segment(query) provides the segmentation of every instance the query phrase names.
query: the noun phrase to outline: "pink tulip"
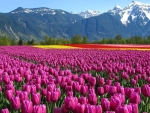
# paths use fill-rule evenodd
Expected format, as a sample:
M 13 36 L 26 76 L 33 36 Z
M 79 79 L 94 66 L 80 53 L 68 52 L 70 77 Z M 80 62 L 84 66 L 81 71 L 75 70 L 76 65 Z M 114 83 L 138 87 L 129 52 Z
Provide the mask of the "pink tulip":
M 87 104 L 87 98 L 82 96 L 78 99 L 78 100 L 80 104 Z
M 102 113 L 103 109 L 102 111 L 102 106 L 101 105 L 97 105 L 96 108 L 96 113 Z
M 88 87 L 86 86 L 81 86 L 81 88 L 80 92 L 82 95 L 86 95 L 88 91 Z
M 148 84 L 144 84 L 141 89 L 143 95 L 147 97 L 150 97 L 150 86 Z
M 10 113 L 8 109 L 8 108 L 4 109 L 1 109 L 1 113 Z
M 108 98 L 102 98 L 101 101 L 101 105 L 104 111 L 106 111 L 110 110 L 110 100 L 109 102 Z
M 45 90 L 44 87 L 41 91 L 42 95 L 45 96 L 47 95 L 47 87 Z
M 42 104 L 40 105 L 33 106 L 33 113 L 46 113 L 46 105 Z
M 24 85 L 23 87 L 23 91 L 26 91 L 29 95 L 31 92 L 31 86 L 29 85 Z
M 70 111 L 74 111 L 77 105 L 77 101 L 75 97 L 66 97 L 64 100 L 64 105 L 66 110 Z
M 51 92 L 48 91 L 46 97 L 47 102 L 51 102 Z
M 109 86 L 109 90 L 108 93 L 112 95 L 116 93 L 117 91 L 117 90 L 116 86 Z
M 96 113 L 96 107 L 93 105 L 86 105 L 85 108 L 85 113 Z
M 104 88 L 102 87 L 98 87 L 97 91 L 98 95 L 102 95 L 106 92 L 104 92 Z
M 24 92 L 21 92 L 19 96 L 21 102 L 23 102 L 25 100 L 29 100 L 28 94 L 25 90 Z
M 53 102 L 57 102 L 57 101 L 59 98 L 59 92 L 57 91 L 53 91 L 55 92 L 51 92 L 51 101 Z
M 32 93 L 32 101 L 33 105 L 39 105 L 41 101 L 41 98 L 40 93 Z
M 92 93 L 93 94 L 89 94 L 88 97 L 88 102 L 92 105 L 96 105 L 97 103 L 97 98 L 96 94 Z
M 9 100 L 11 100 L 11 99 L 13 96 L 13 91 L 11 90 L 6 90 L 5 93 L 6 98 Z
M 32 113 L 33 111 L 33 105 L 31 101 L 29 100 L 24 100 L 22 103 L 22 113 Z
M 85 105 L 83 104 L 78 104 L 76 108 L 75 113 L 84 113 L 85 109 Z
M 13 109 L 16 110 L 20 109 L 21 105 L 20 98 L 16 96 L 17 97 L 12 97 L 11 100 L 11 104 Z
M 115 96 L 112 96 L 110 99 L 110 107 L 113 109 L 111 110 L 115 110 L 120 104 L 121 106 L 121 102 L 122 102 L 119 97 Z
M 101 86 L 103 86 L 105 83 L 105 79 L 103 78 L 99 78 L 98 80 L 98 84 Z
M 138 93 L 134 92 L 132 94 L 131 92 L 130 99 L 130 103 L 136 104 L 140 104 L 141 98 L 140 100 L 140 95 Z

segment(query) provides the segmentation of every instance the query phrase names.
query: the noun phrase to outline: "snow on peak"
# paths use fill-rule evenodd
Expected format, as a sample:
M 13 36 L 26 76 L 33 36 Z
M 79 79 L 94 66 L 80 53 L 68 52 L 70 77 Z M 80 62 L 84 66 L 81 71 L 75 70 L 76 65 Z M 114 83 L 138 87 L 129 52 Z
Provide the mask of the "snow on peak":
M 118 7 L 116 7 L 113 9 L 108 11 L 109 14 L 110 12 L 110 14 L 115 16 L 119 18 L 124 25 L 126 25 L 132 21 L 136 22 L 136 21 L 138 17 L 141 21 L 142 20 L 141 26 L 142 25 L 148 24 L 147 23 L 150 19 L 150 4 L 148 4 L 140 2 L 133 0 L 135 1 L 132 1 L 129 5 L 122 9 Z
M 22 8 L 20 7 L 15 10 L 9 13 L 15 14 L 16 13 L 38 13 L 42 15 L 42 16 L 46 14 L 49 14 L 54 15 L 58 12 L 62 13 L 60 14 L 65 14 L 65 11 L 60 10 L 56 10 L 48 8 L 43 7 L 39 8 Z
M 123 9 L 118 5 L 117 5 L 113 8 L 116 9 L 121 9 L 119 10 Z
M 91 10 L 86 10 L 86 11 L 78 13 L 78 14 L 84 18 L 90 18 L 91 17 L 100 15 L 100 12 L 99 11 Z

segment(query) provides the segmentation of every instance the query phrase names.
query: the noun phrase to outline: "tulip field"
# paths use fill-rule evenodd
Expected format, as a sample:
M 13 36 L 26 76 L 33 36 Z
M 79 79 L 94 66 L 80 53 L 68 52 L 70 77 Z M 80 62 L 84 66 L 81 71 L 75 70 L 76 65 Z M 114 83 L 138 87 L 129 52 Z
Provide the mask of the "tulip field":
M 109 45 L 87 44 L 78 45 L 73 43 L 72 45 L 65 45 L 57 46 L 59 45 L 43 46 L 0 46 L 0 113 L 150 113 L 150 45 Z

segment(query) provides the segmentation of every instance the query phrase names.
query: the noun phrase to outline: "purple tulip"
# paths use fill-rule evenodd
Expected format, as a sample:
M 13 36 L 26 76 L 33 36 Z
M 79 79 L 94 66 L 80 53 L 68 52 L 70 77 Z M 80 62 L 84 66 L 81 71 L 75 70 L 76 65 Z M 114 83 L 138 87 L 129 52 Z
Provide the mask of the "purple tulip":
M 90 77 L 89 79 L 89 83 L 91 86 L 95 86 L 96 82 L 96 78 L 94 77 Z
M 117 113 L 114 111 L 106 111 L 106 113 Z
M 59 98 L 59 92 L 57 91 L 53 91 L 55 92 L 51 92 L 51 101 L 53 102 L 57 102 L 57 101 Z
M 92 93 L 93 94 L 89 94 L 88 97 L 88 102 L 92 105 L 96 105 L 97 103 L 97 98 L 96 94 Z
M 66 92 L 68 92 L 72 91 L 72 86 L 66 86 L 65 88 Z
M 117 86 L 117 92 L 122 94 L 125 95 L 125 92 L 124 87 L 120 86 Z
M 135 86 L 137 82 L 135 79 L 131 79 L 132 86 L 133 84 Z
M 73 98 L 73 92 L 71 91 L 69 92 L 67 92 L 66 96 L 72 96 Z
M 143 95 L 147 97 L 150 97 L 150 86 L 148 84 L 144 84 L 141 89 Z
M 31 75 L 27 75 L 23 77 L 25 77 L 25 82 L 29 82 L 32 78 L 32 76 Z
M 86 95 L 88 91 L 88 87 L 86 86 L 81 86 L 81 88 L 80 92 L 82 95 Z
M 125 103 L 125 95 L 119 93 L 115 93 L 114 96 L 118 97 L 122 105 L 123 104 Z
M 135 87 L 134 90 L 136 92 L 139 94 L 141 94 L 141 87 Z
M 21 90 L 16 90 L 16 96 L 20 96 L 21 92 L 23 91 Z
M 28 94 L 25 90 L 24 92 L 21 92 L 19 96 L 21 102 L 23 102 L 25 100 L 29 100 Z
M 103 109 L 102 111 L 102 106 L 101 105 L 97 105 L 96 108 L 96 113 L 102 113 Z
M 80 77 L 79 76 L 78 81 L 80 85 L 84 85 L 85 83 L 84 79 Z
M 85 113 L 96 113 L 96 107 L 93 105 L 86 105 L 85 108 Z
M 44 89 L 44 87 L 41 91 L 41 94 L 44 96 L 46 96 L 48 91 L 47 92 L 47 88 Z
M 115 82 L 114 85 L 115 86 L 117 87 L 121 85 L 120 84 L 119 82 Z
M 107 85 L 104 85 L 105 94 L 106 93 L 110 92 L 109 91 L 109 87 L 111 86 Z
M 5 90 L 12 90 L 13 92 L 14 94 L 15 92 L 15 87 L 12 85 L 5 85 Z
M 83 104 L 78 104 L 76 108 L 75 113 L 85 113 L 85 105 Z
M 104 88 L 102 87 L 98 87 L 97 91 L 98 95 L 102 95 L 106 92 L 104 92 Z
M 98 83 L 101 87 L 102 86 L 105 84 L 105 79 L 103 78 L 99 78 Z
M 22 103 L 22 113 L 32 113 L 33 111 L 33 105 L 31 101 L 29 100 L 24 100 Z
M 115 111 L 117 113 L 129 113 L 127 106 L 118 106 Z
M 74 111 L 77 105 L 77 99 L 74 97 L 66 97 L 64 100 L 64 105 L 66 110 L 70 111 Z
M 133 92 L 132 94 L 131 92 L 130 99 L 130 103 L 136 104 L 140 104 L 141 98 L 140 100 L 140 96 L 137 92 Z
M 46 105 L 42 104 L 40 105 L 33 106 L 33 113 L 46 113 Z
M 41 84 L 35 84 L 37 90 L 40 90 L 41 88 Z
M 47 86 L 47 90 L 51 92 L 55 90 L 54 89 L 56 88 L 56 85 L 54 84 L 50 84 Z
M 11 100 L 11 104 L 13 109 L 16 110 L 20 109 L 21 105 L 20 98 L 16 96 L 17 97 L 12 97 Z
M 32 93 L 32 101 L 33 105 L 39 105 L 41 101 L 41 98 L 40 93 Z
M 109 102 L 108 98 L 102 98 L 101 101 L 101 105 L 104 111 L 106 111 L 110 110 L 110 100 Z
M 11 99 L 13 96 L 13 91 L 11 90 L 6 90 L 5 93 L 6 98 L 9 100 L 11 100 Z
M 110 79 L 106 80 L 106 84 L 110 86 L 111 86 L 112 82 L 112 80 L 108 80 Z
M 51 102 L 51 93 L 52 92 L 48 91 L 47 92 L 46 98 L 47 102 Z
M 115 110 L 120 104 L 121 106 L 121 102 L 122 102 L 119 97 L 115 96 L 111 96 L 110 101 L 110 107 L 113 109 L 111 110 Z
M 37 86 L 33 85 L 31 87 L 31 94 L 34 93 L 36 93 L 36 87 Z
M 4 109 L 1 109 L 1 113 L 10 113 L 8 109 L 8 108 Z
M 29 85 L 24 85 L 23 87 L 23 91 L 26 91 L 29 95 L 31 92 L 31 86 Z
M 132 113 L 138 113 L 138 104 L 131 104 L 132 108 Z
M 134 88 L 125 88 L 125 94 L 129 99 L 131 94 L 132 93 L 134 92 Z
M 112 95 L 116 93 L 117 91 L 117 90 L 116 86 L 109 86 L 109 90 L 108 93 Z
M 87 104 L 87 98 L 82 96 L 78 99 L 78 100 L 80 104 Z
M 36 82 L 37 84 L 41 84 L 41 77 L 40 76 L 36 78 Z

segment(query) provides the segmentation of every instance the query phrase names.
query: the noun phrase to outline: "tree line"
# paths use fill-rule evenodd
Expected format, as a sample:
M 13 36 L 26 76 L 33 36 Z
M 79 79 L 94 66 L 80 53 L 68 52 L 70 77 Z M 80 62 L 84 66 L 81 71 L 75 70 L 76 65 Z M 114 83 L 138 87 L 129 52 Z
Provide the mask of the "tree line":
M 33 39 L 26 41 L 21 40 L 23 39 L 19 39 L 19 41 L 14 40 L 16 39 L 11 39 L 6 36 L 0 37 L 0 46 L 5 45 L 9 46 L 10 45 L 40 45 L 38 44 L 43 45 L 54 45 L 71 44 L 87 44 L 91 43 L 98 44 L 150 44 L 150 36 L 144 38 L 140 36 L 135 36 L 128 38 L 124 38 L 120 35 L 118 35 L 114 38 L 103 38 L 99 40 L 93 41 L 89 41 L 89 40 L 87 36 L 83 36 L 83 37 L 80 35 L 77 35 L 73 36 L 73 37 L 69 39 L 61 38 L 54 38 L 49 36 L 45 36 L 43 40 L 39 42 L 37 42 Z
M 122 36 L 120 35 L 118 35 L 114 38 L 110 38 L 108 39 L 104 38 L 100 40 L 92 42 L 92 43 L 103 44 L 150 44 L 150 36 L 146 37 L 142 38 L 144 37 L 139 36 L 135 36 L 128 38 L 122 38 Z

